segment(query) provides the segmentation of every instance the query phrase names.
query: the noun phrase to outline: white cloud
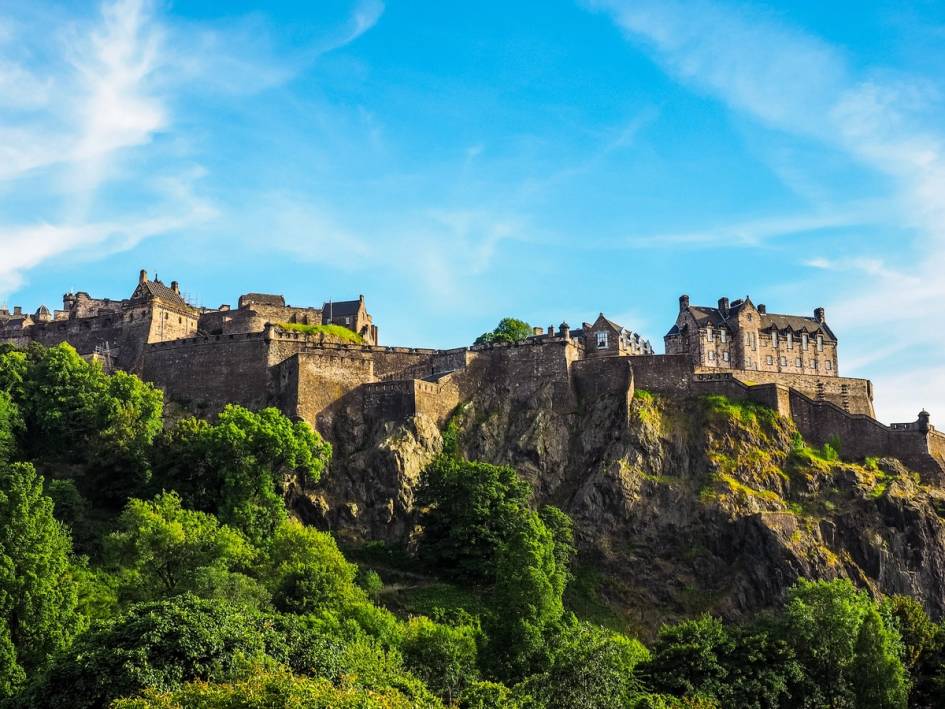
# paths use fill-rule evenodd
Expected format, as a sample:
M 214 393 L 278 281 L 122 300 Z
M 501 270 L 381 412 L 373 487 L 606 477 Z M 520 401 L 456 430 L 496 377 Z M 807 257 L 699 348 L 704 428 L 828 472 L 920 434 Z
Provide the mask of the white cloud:
M 761 11 L 708 2 L 682 3 L 663 0 L 595 0 L 591 6 L 608 12 L 633 41 L 639 42 L 675 78 L 767 126 L 822 143 L 891 181 L 890 212 L 882 219 L 860 214 L 881 225 L 896 222 L 913 230 L 916 243 L 904 243 L 898 257 L 911 248 L 916 255 L 907 275 L 870 255 L 871 245 L 863 241 L 851 246 L 856 256 L 836 262 L 822 256 L 810 257 L 807 264 L 815 268 L 857 269 L 867 276 L 847 292 L 830 294 L 833 322 L 842 324 L 846 332 L 864 327 L 910 347 L 930 346 L 940 353 L 945 349 L 945 329 L 926 326 L 937 318 L 937 304 L 945 295 L 945 280 L 940 277 L 945 261 L 945 139 L 937 86 L 924 79 L 875 70 L 858 75 L 842 51 Z M 878 396 L 880 414 L 906 415 L 899 401 L 926 395 L 922 373 L 936 374 L 930 366 L 899 377 L 894 385 L 909 388 L 898 397 Z M 782 230 L 777 218 L 772 225 L 750 225 L 739 240 L 747 244 Z M 864 361 L 876 338 L 863 336 L 846 347 L 852 361 Z M 714 243 L 725 237 L 716 230 L 676 236 L 677 242 Z M 945 391 L 943 387 L 928 404 L 945 416 Z

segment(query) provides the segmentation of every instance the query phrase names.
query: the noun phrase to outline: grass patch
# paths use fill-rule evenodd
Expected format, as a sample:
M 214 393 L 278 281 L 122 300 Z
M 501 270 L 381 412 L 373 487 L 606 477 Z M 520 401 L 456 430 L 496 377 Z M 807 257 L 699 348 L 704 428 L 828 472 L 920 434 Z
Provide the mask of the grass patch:
M 703 397 L 707 412 L 711 415 L 728 421 L 737 421 L 752 427 L 765 427 L 769 429 L 774 428 L 778 415 L 776 411 L 762 404 L 750 401 L 733 400 L 723 395 L 709 395 Z
M 296 332 L 307 335 L 327 335 L 348 342 L 355 344 L 363 344 L 364 340 L 362 336 L 346 327 L 334 324 L 320 325 L 313 325 L 298 323 L 287 323 L 278 323 L 278 327 L 284 330 L 292 332 Z
M 630 618 L 623 612 L 607 603 L 601 592 L 604 584 L 604 576 L 598 571 L 592 568 L 575 564 L 572 569 L 573 577 L 567 587 L 564 595 L 565 607 L 581 619 L 623 633 L 633 632 L 635 627 Z
M 385 587 L 378 596 L 378 600 L 390 610 L 403 617 L 415 615 L 425 615 L 436 620 L 446 621 L 467 616 L 479 617 L 486 611 L 486 603 L 481 594 L 473 590 L 444 582 L 435 582 L 427 584 L 418 584 L 414 586 L 393 584 Z
M 632 402 L 632 409 L 641 423 L 659 432 L 662 428 L 662 416 L 657 397 L 649 391 L 642 389 L 635 389 Z

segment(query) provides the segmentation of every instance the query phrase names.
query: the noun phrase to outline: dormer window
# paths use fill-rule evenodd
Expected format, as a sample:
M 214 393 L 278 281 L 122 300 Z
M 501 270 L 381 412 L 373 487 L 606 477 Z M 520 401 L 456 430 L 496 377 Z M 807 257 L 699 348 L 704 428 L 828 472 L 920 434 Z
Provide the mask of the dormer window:
M 823 336 L 818 334 L 816 342 L 817 346 L 817 350 L 818 352 L 822 352 L 823 351 L 824 343 Z
M 808 349 L 809 339 L 807 333 L 803 333 L 801 337 L 801 342 L 803 351 Z
M 605 331 L 599 331 L 596 333 L 597 345 L 598 349 L 606 349 L 608 346 L 608 333 Z
M 721 328 L 719 332 L 720 342 L 725 343 L 726 341 L 726 336 L 727 336 L 725 328 Z
M 773 331 L 771 336 L 772 338 L 772 347 L 777 349 L 778 345 L 779 337 L 777 331 Z
M 710 343 L 714 341 L 714 331 L 712 327 L 711 326 L 707 328 L 707 339 Z
M 786 335 L 787 344 L 787 348 L 789 349 L 793 349 L 793 333 L 789 332 Z

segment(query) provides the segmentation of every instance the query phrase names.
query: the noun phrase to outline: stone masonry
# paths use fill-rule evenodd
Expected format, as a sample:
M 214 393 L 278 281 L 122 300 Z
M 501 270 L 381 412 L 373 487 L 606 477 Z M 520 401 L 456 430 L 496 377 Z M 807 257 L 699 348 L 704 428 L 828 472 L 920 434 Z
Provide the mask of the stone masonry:
M 655 354 L 647 341 L 603 316 L 573 332 L 567 324 L 538 331 L 522 343 L 485 345 L 443 350 L 377 345 L 377 330 L 363 300 L 324 303 L 321 308 L 288 306 L 281 295 L 246 293 L 235 308 L 198 309 L 186 303 L 176 281 L 167 286 L 142 271 L 132 297 L 123 300 L 93 299 L 87 293 L 65 294 L 63 310 L 52 313 L 41 306 L 33 315 L 0 310 L 0 341 L 17 345 L 70 343 L 83 355 L 136 373 L 165 390 L 167 397 L 202 415 L 212 415 L 231 402 L 253 408 L 276 406 L 289 416 L 307 420 L 332 441 L 340 437 L 355 410 L 359 421 L 399 421 L 421 414 L 442 425 L 456 408 L 482 386 L 503 386 L 511 398 L 524 400 L 539 390 L 567 408 L 586 398 L 617 394 L 630 400 L 636 387 L 673 396 L 717 394 L 764 403 L 794 420 L 803 436 L 815 444 L 841 439 L 845 456 L 895 456 L 922 474 L 939 481 L 945 479 L 945 436 L 934 429 L 924 411 L 915 422 L 885 426 L 874 419 L 871 381 L 838 376 L 837 341 L 820 307 L 812 317 L 770 314 L 747 298 L 730 303 L 724 297 L 715 308 L 690 306 L 688 296 L 681 297 L 678 319 L 665 337 L 666 355 Z M 365 343 L 356 345 L 317 328 L 300 331 L 282 326 L 287 323 L 344 326 L 361 335 Z

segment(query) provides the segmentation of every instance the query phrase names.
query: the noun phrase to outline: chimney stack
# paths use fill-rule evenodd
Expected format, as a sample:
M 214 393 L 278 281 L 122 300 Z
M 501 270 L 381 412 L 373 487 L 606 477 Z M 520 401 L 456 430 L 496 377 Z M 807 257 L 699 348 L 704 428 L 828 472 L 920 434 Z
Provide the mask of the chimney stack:
M 22 306 L 14 306 L 14 315 L 22 315 Z
M 147 277 L 147 272 L 145 269 L 141 269 L 139 275 L 139 284 L 143 284 L 143 283 L 147 282 L 148 278 Z
M 723 297 L 718 300 L 718 308 L 723 317 L 727 317 L 729 310 L 729 306 L 730 302 L 728 297 Z
M 814 315 L 817 322 L 821 323 L 825 323 L 825 310 L 823 307 L 819 307 L 814 310 Z
M 553 325 L 549 325 L 547 329 L 547 335 L 550 336 L 554 336 L 555 330 Z
M 680 312 L 687 310 L 689 308 L 690 302 L 689 295 L 684 294 L 679 297 L 679 304 Z
M 759 304 L 757 307 L 757 311 L 761 314 L 766 314 L 766 305 L 764 304 Z
M 179 290 L 179 285 L 178 281 L 175 280 L 171 282 L 171 290 L 175 293 L 179 295 L 180 291 Z

